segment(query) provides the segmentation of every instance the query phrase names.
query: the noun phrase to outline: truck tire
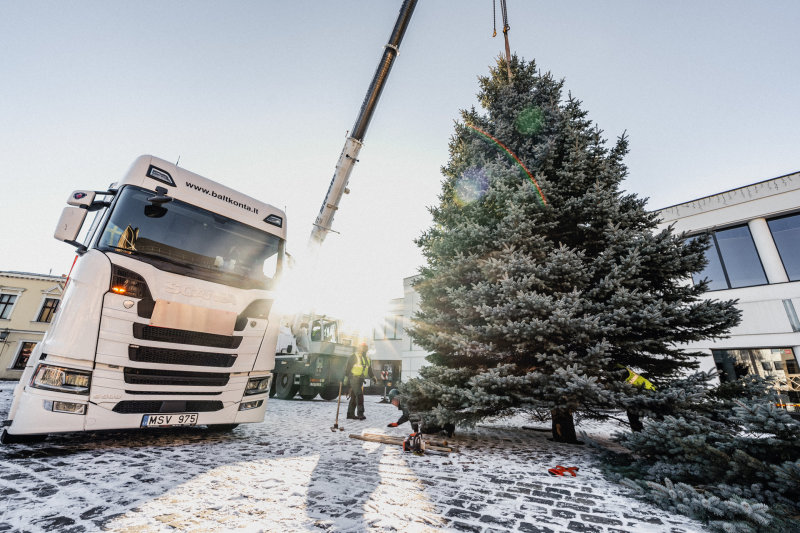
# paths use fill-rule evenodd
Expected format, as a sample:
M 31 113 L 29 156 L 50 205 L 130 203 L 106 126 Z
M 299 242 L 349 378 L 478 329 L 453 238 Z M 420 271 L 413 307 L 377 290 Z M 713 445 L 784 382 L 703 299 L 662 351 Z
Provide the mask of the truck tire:
M 309 401 L 314 399 L 317 395 L 317 391 L 312 393 L 301 393 L 300 396 L 303 400 Z
M 294 385 L 294 374 L 286 374 L 282 373 L 276 375 L 276 390 L 275 397 L 286 400 L 292 399 L 295 396 L 299 389 L 299 385 Z
M 320 392 L 320 395 L 323 400 L 329 401 L 337 398 L 339 394 L 339 385 L 333 386 L 329 386 L 324 387 Z

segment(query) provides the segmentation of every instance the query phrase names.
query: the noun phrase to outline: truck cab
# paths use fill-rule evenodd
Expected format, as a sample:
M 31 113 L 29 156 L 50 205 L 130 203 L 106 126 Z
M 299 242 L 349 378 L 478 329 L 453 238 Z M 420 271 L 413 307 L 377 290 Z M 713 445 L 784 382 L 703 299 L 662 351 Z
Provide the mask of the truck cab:
M 73 191 L 56 229 L 55 237 L 76 247 L 77 252 L 60 307 L 47 334 L 31 356 L 15 392 L 2 438 L 5 443 L 26 435 L 113 429 L 197 425 L 229 429 L 240 423 L 263 421 L 275 357 L 279 323 L 269 316 L 284 258 L 287 219 L 281 210 L 150 155 L 137 158 L 124 178 L 104 191 Z

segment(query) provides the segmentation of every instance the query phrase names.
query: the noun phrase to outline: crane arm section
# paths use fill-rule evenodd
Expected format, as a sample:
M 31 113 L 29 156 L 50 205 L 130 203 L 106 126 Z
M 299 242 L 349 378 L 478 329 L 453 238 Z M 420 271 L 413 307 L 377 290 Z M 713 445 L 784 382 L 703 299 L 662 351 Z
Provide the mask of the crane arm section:
M 357 119 L 339 157 L 329 188 L 313 226 L 308 244 L 320 245 L 331 230 L 334 216 L 338 208 L 343 194 L 347 192 L 347 184 L 355 164 L 358 160 L 358 154 L 363 144 L 363 140 L 394 61 L 399 51 L 399 47 L 409 23 L 418 0 L 404 0 L 388 43 L 385 45 L 382 57 L 366 95 Z

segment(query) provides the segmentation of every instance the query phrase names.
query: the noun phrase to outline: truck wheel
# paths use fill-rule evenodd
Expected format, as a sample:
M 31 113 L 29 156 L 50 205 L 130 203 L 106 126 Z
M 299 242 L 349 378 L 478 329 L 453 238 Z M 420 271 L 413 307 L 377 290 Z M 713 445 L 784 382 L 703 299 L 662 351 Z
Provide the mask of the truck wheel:
M 4 428 L 0 434 L 0 443 L 5 444 L 25 444 L 43 442 L 47 437 L 47 435 L 29 435 L 25 434 L 21 435 L 14 435 L 9 433 Z
M 207 429 L 214 432 L 227 432 L 231 431 L 236 428 L 240 424 L 207 424 Z
M 317 394 L 318 393 L 315 392 L 311 393 L 301 393 L 300 396 L 303 400 L 309 401 L 314 399 L 317 395 Z
M 275 396 L 280 399 L 288 400 L 293 398 L 299 390 L 299 385 L 294 384 L 294 374 L 282 374 L 284 373 L 276 375 L 276 392 Z
M 320 393 L 320 395 L 324 400 L 329 401 L 337 398 L 339 393 L 339 389 L 338 385 L 334 386 L 330 386 L 324 387 Z

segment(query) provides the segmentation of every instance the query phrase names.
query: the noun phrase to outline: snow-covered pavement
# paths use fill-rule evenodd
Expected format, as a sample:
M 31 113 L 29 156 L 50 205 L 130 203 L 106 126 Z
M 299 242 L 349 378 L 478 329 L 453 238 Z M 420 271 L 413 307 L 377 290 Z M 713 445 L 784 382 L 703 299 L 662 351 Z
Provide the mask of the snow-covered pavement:
M 379 397 L 367 397 L 367 421 L 340 420 L 346 431 L 332 433 L 336 402 L 270 400 L 265 423 L 240 426 L 231 433 L 211 433 L 203 428 L 85 434 L 51 437 L 41 444 L 0 446 L 0 531 L 62 532 L 116 531 L 125 533 L 175 531 L 391 531 L 660 532 L 704 532 L 702 525 L 680 516 L 673 516 L 626 496 L 624 488 L 609 482 L 592 466 L 593 454 L 589 447 L 553 444 L 545 432 L 510 427 L 502 422 L 458 433 L 451 441 L 461 447 L 458 454 L 417 456 L 403 453 L 400 447 L 349 439 L 349 433 L 406 434 L 410 427 L 386 428 L 400 414 L 392 405 L 378 404 Z M 0 381 L 0 419 L 5 419 L 14 383 Z M 578 477 L 553 477 L 546 470 L 558 465 L 579 467 Z M 609 425 L 578 426 L 592 436 L 608 434 Z

